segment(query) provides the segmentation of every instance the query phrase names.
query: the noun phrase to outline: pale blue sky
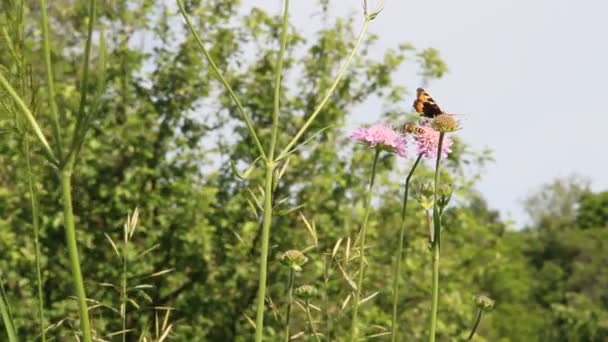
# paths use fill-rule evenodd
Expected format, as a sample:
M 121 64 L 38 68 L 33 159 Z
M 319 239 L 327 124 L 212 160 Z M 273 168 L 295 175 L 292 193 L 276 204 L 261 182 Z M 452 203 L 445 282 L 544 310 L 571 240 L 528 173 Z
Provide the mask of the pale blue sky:
M 370 31 L 380 36 L 378 51 L 397 46 L 400 42 L 410 42 L 419 48 L 432 47 L 439 49 L 451 72 L 442 79 L 431 82 L 427 89 L 442 106 L 450 111 L 466 114 L 464 128 L 460 134 L 467 143 L 477 148 L 490 147 L 497 161 L 489 167 L 479 187 L 488 200 L 491 207 L 499 209 L 505 218 L 511 218 L 522 224 L 525 218 L 521 201 L 534 189 L 555 178 L 578 174 L 591 180 L 593 189 L 608 190 L 608 158 L 601 148 L 604 136 L 608 134 L 608 116 L 602 99 L 606 97 L 608 74 L 608 48 L 605 35 L 608 31 L 608 1 L 575 0 L 519 0 L 499 1 L 477 0 L 426 0 L 422 1 L 386 0 L 385 9 L 371 25 Z M 307 33 L 319 29 L 310 17 L 319 1 L 292 1 L 292 22 Z M 343 16 L 360 12 L 362 0 L 333 0 L 331 15 Z M 415 70 L 410 63 L 398 77 L 399 82 L 413 91 L 419 84 Z M 373 122 L 373 113 L 379 111 L 380 104 L 372 101 L 356 112 L 361 121 Z M 244 0 L 246 6 L 256 5 L 279 12 L 282 1 L 266 1 Z M 370 8 L 376 3 L 369 0 Z

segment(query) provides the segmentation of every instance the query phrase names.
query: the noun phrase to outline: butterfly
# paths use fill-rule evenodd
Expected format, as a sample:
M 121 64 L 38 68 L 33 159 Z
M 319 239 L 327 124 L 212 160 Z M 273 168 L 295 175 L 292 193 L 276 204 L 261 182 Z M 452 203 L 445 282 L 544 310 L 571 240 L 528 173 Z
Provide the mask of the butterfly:
M 417 94 L 416 99 L 413 104 L 414 109 L 424 117 L 433 118 L 439 115 L 444 113 L 435 102 L 431 96 L 422 88 L 417 88 Z

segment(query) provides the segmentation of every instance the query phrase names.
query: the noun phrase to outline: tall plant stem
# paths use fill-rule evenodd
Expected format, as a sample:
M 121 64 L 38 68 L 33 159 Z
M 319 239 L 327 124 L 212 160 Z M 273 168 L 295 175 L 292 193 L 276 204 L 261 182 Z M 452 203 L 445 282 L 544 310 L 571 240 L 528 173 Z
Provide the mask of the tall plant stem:
M 371 205 L 372 191 L 375 179 L 377 164 L 379 158 L 380 150 L 376 149 L 374 156 L 371 172 L 369 184 L 365 199 L 365 203 L 364 216 L 361 230 L 360 249 L 360 259 L 358 280 L 354 298 L 352 319 L 351 326 L 351 335 L 350 342 L 357 341 L 358 330 L 357 325 L 359 303 L 361 295 L 364 276 L 365 260 L 365 246 L 367 227 Z
M 262 233 L 262 246 L 259 263 L 259 274 L 256 315 L 256 332 L 255 341 L 260 342 L 263 340 L 264 318 L 264 307 L 266 288 L 269 238 L 273 212 L 272 211 L 272 195 L 274 179 L 274 171 L 276 164 L 274 157 L 278 132 L 279 121 L 281 80 L 284 53 L 286 48 L 287 40 L 287 33 L 289 14 L 289 0 L 284 1 L 284 8 L 280 48 L 277 59 L 277 64 L 275 68 L 275 82 L 273 120 L 271 135 L 271 140 L 266 163 L 265 189 L 264 196 L 264 215 Z
M 315 338 L 316 342 L 321 342 L 319 337 L 316 332 L 313 323 L 312 316 L 310 310 L 310 300 L 308 299 L 306 299 L 306 311 L 307 317 L 309 324 L 311 332 L 311 333 Z
M 68 249 L 70 261 L 70 265 L 79 308 L 81 330 L 83 335 L 84 342 L 92 342 L 92 336 L 84 284 L 80 266 L 76 237 L 71 191 L 71 181 L 72 171 L 69 167 L 60 171 L 60 174 L 64 213 L 66 241 Z
M 46 342 L 46 336 L 44 324 L 44 303 L 42 286 L 41 256 L 39 240 L 39 226 L 38 199 L 35 187 L 34 177 L 31 166 L 31 160 L 29 142 L 29 138 L 25 135 L 23 140 L 24 144 L 24 151 L 26 162 L 28 180 L 28 184 L 30 195 L 30 203 L 32 214 L 32 222 L 34 233 L 35 258 L 37 281 L 38 309 L 40 334 L 42 342 Z
M 483 309 L 479 307 L 475 322 L 473 326 L 469 336 L 468 335 L 467 341 L 471 341 L 477 329 L 482 318 L 483 313 Z
M 291 310 L 293 298 L 294 273 L 294 269 L 290 269 L 290 271 L 288 279 L 288 299 L 286 311 L 285 332 L 285 342 L 288 342 L 290 339 L 290 326 Z
M 128 225 L 125 225 L 124 231 L 123 250 L 123 263 L 121 285 L 121 306 L 122 328 L 123 331 L 122 336 L 122 341 L 126 342 L 127 338 L 127 319 L 126 315 L 127 307 L 127 284 L 128 254 L 128 250 L 129 234 Z
M 441 220 L 437 202 L 438 198 L 438 193 L 441 153 L 445 132 L 440 132 L 435 170 L 434 185 L 433 223 L 434 227 L 434 237 L 432 243 L 432 270 L 433 274 L 432 287 L 432 303 L 430 321 L 429 338 L 429 342 L 435 342 L 438 303 L 439 281 L 439 263 L 440 251 L 441 229 Z
M 423 155 L 419 154 L 406 178 L 404 188 L 404 194 L 401 214 L 399 242 L 393 275 L 394 276 L 393 283 L 393 300 L 392 323 L 392 328 L 391 341 L 393 342 L 397 341 L 397 316 L 399 293 L 399 283 L 401 268 L 401 263 L 403 256 L 403 248 L 405 235 L 406 221 L 407 206 L 410 181 Z

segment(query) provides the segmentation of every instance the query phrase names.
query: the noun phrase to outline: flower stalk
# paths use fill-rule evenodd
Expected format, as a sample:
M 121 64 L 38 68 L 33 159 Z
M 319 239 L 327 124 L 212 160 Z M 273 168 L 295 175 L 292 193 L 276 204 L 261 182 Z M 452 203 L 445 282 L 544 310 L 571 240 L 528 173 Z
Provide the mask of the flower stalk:
M 433 221 L 434 231 L 432 243 L 432 302 L 430 319 L 429 338 L 429 342 L 434 342 L 436 337 L 436 328 L 438 304 L 439 280 L 439 268 L 440 246 L 441 220 L 438 203 L 438 193 L 439 181 L 441 153 L 445 132 L 440 132 L 435 169 L 433 203 Z
M 381 150 L 378 146 L 374 155 L 368 189 L 366 194 L 365 201 L 364 217 L 360 234 L 360 257 L 358 280 L 354 298 L 351 328 L 351 336 L 350 341 L 357 341 L 358 331 L 357 325 L 359 304 L 363 285 L 365 262 L 365 247 L 367 228 L 371 205 L 372 191 L 375 180 L 377 164 Z
M 419 154 L 406 178 L 404 189 L 404 194 L 401 214 L 399 242 L 393 275 L 394 276 L 393 283 L 393 300 L 392 323 L 391 341 L 393 342 L 397 341 L 397 316 L 399 293 L 399 283 L 401 268 L 401 263 L 403 256 L 403 248 L 405 235 L 406 219 L 408 197 L 409 191 L 410 181 L 423 155 L 423 153 Z

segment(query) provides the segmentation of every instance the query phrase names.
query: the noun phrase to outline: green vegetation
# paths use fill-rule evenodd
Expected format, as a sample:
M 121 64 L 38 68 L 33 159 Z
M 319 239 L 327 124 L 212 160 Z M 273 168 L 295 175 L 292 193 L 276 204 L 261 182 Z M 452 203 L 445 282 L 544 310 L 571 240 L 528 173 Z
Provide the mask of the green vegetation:
M 443 76 L 448 68 L 435 49 L 420 49 L 405 43 L 378 56 L 375 36 L 366 30 L 383 17 L 370 8 L 362 28 L 351 18 L 333 18 L 320 0 L 317 32 L 304 38 L 281 13 L 270 13 L 258 8 L 244 9 L 238 0 L 183 1 L 182 8 L 192 23 L 187 26 L 176 2 L 156 1 L 54 1 L 44 13 L 45 3 L 4 0 L 0 1 L 0 139 L 0 333 L 11 341 L 88 339 L 87 318 L 92 340 L 252 341 L 255 336 L 270 341 L 285 340 L 287 321 L 290 336 L 312 341 L 348 340 L 352 329 L 360 337 L 390 340 L 391 322 L 397 322 L 398 341 L 429 340 L 433 287 L 432 252 L 439 253 L 439 227 L 441 243 L 436 331 L 436 341 L 467 341 L 475 325 L 474 341 L 603 341 L 608 339 L 608 192 L 594 193 L 578 179 L 559 180 L 545 186 L 526 202 L 532 221 L 527 229 L 515 230 L 494 211 L 475 190 L 491 154 L 457 141 L 436 176 L 434 160 L 421 160 L 412 176 L 407 215 L 403 214 L 403 182 L 416 159 L 379 154 L 373 194 L 368 191 L 373 152 L 348 141 L 352 110 L 371 98 L 380 98 L 385 105 L 374 114 L 401 125 L 410 112 L 411 94 L 418 84 L 396 84 L 393 77 L 401 66 L 416 67 L 427 81 Z M 435 216 L 437 242 L 429 244 L 429 217 L 418 201 L 421 184 L 437 178 L 454 186 L 452 203 Z M 296 270 L 278 259 L 288 250 L 302 251 L 306 259 Z M 480 307 L 478 294 L 496 300 L 492 311 Z M 357 235 L 365 230 L 365 250 Z M 402 250 L 403 258 L 396 266 L 395 253 Z

